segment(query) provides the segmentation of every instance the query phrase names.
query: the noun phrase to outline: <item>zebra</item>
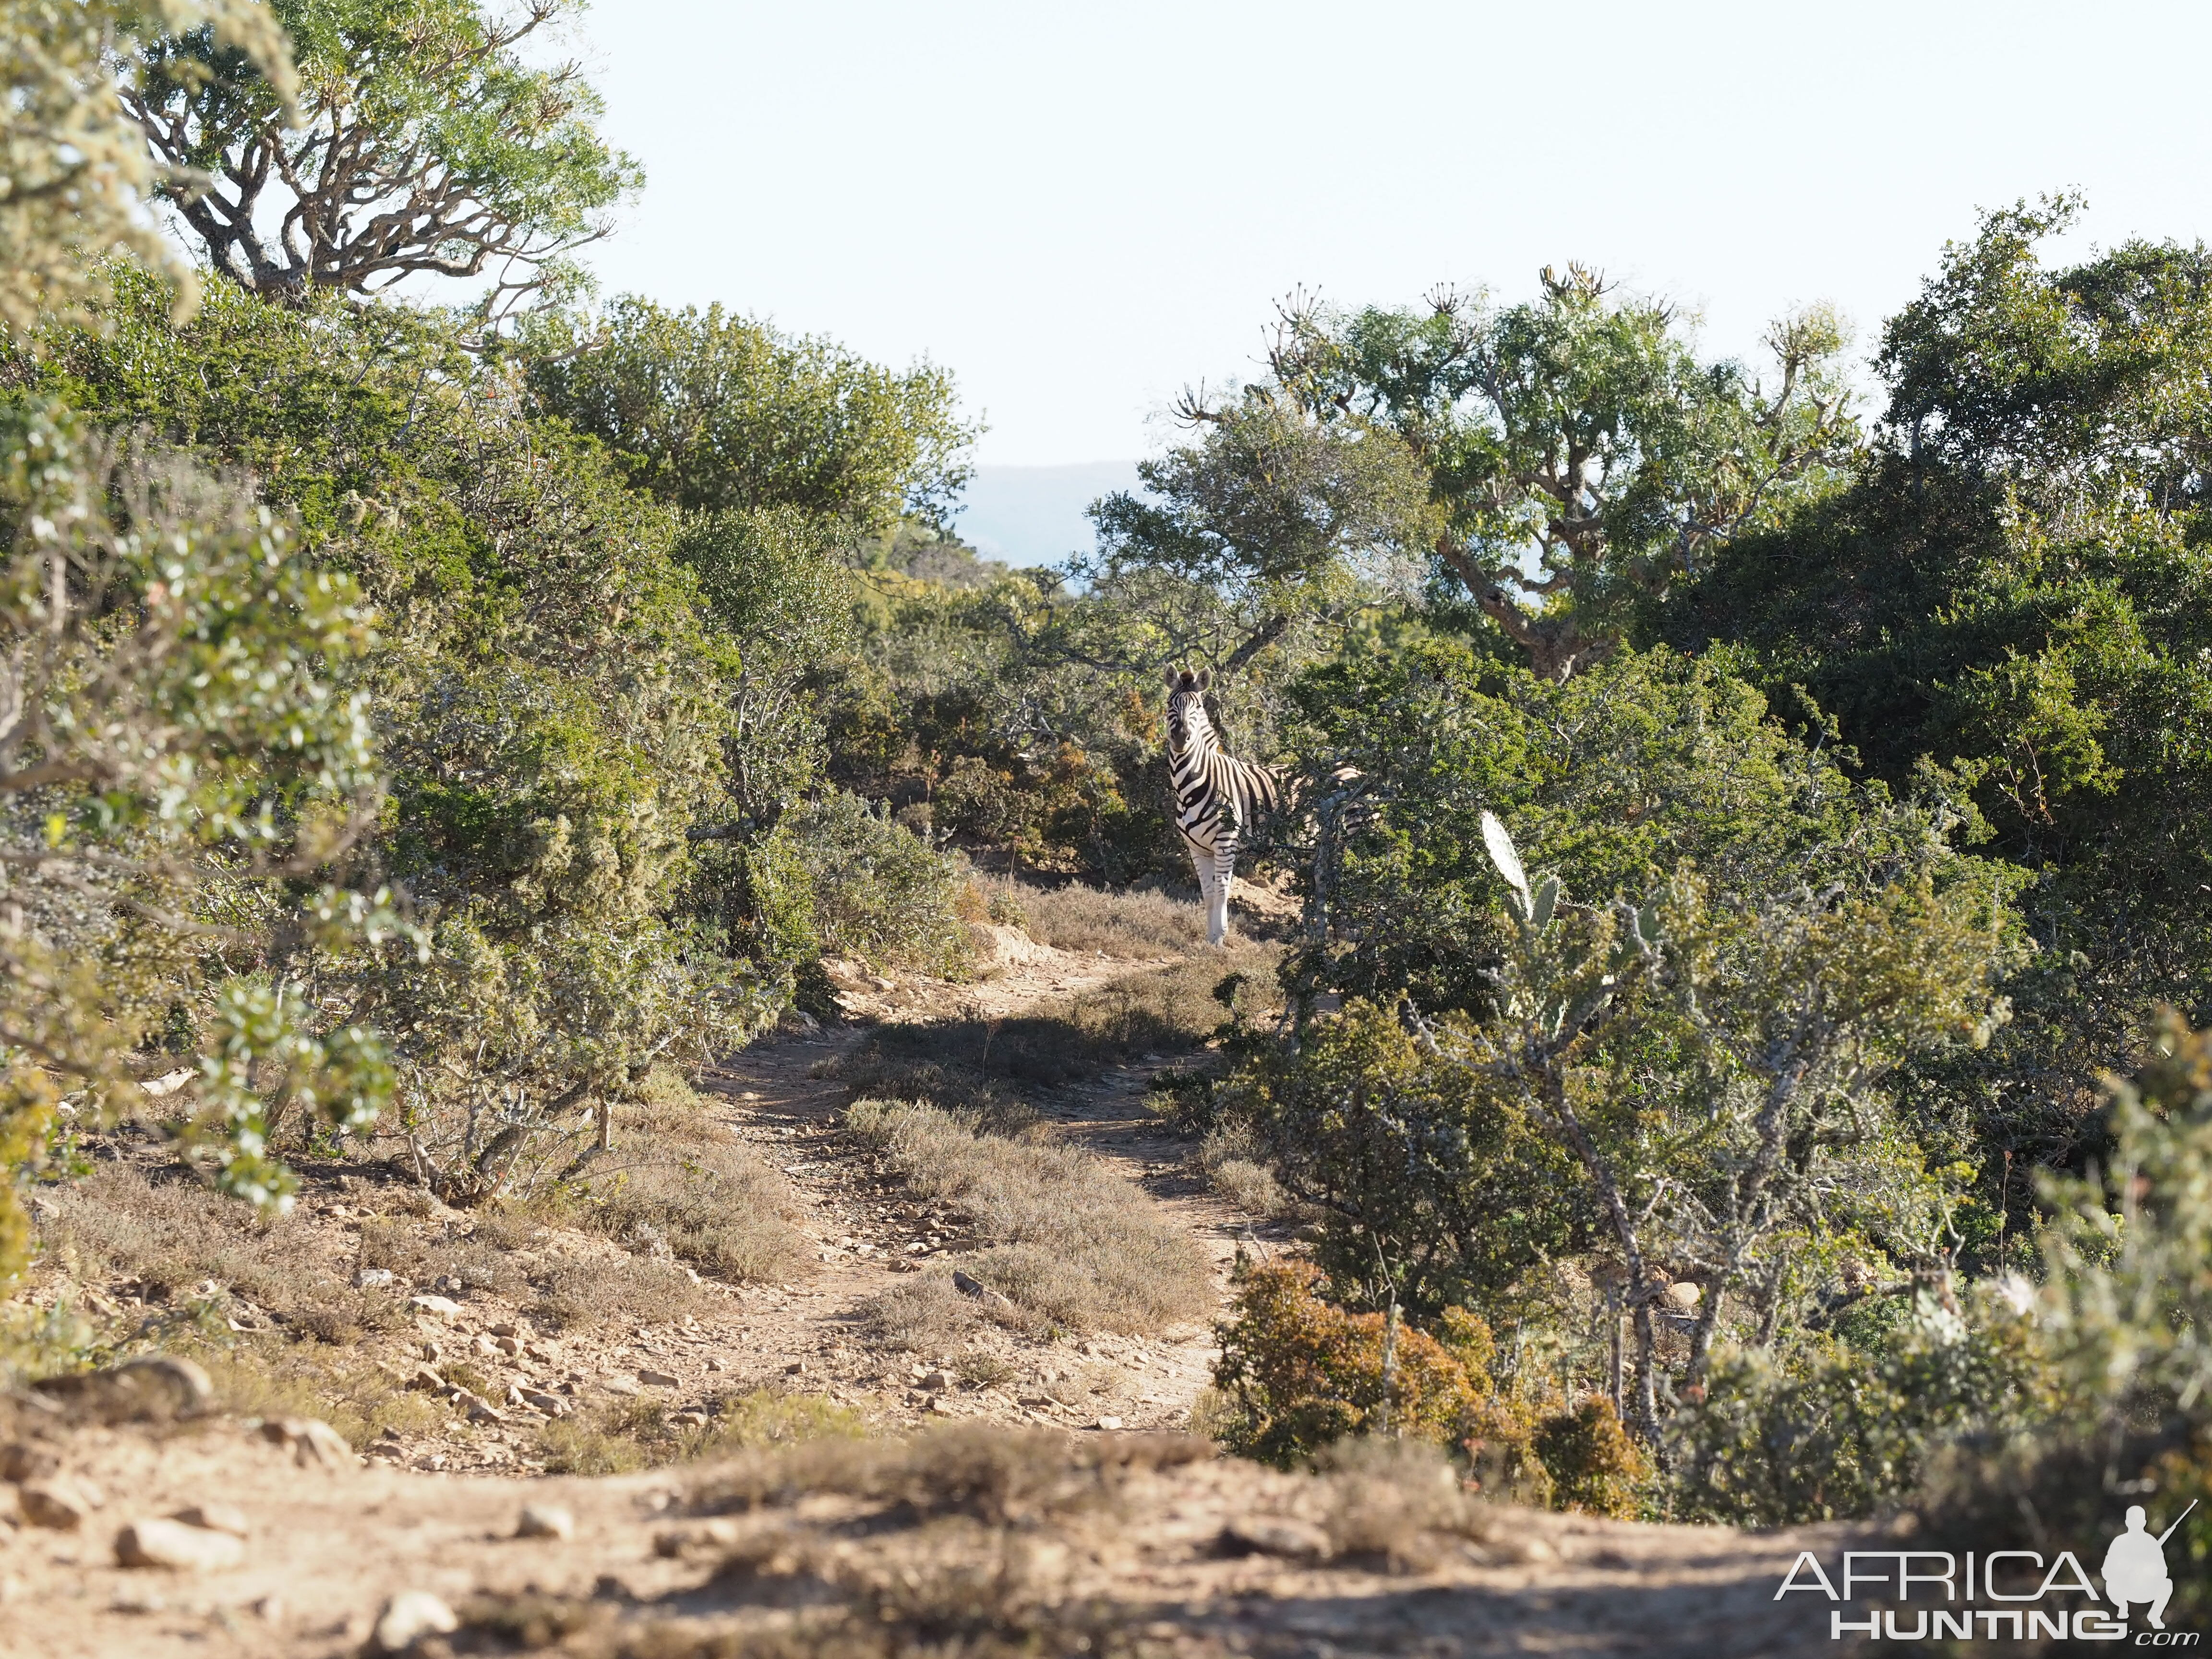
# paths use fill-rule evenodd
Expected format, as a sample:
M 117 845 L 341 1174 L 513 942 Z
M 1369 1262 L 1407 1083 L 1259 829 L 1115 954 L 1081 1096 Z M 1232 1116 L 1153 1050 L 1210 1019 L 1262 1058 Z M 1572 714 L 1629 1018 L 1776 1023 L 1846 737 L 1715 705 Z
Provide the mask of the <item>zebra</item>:
M 1208 944 L 1218 947 L 1226 940 L 1228 906 L 1240 836 L 1262 812 L 1276 810 L 1283 798 L 1281 781 L 1271 769 L 1227 756 L 1205 709 L 1203 696 L 1212 682 L 1208 670 L 1194 673 L 1169 666 L 1162 670 L 1168 690 L 1167 747 L 1177 830 L 1192 859 L 1206 909 Z

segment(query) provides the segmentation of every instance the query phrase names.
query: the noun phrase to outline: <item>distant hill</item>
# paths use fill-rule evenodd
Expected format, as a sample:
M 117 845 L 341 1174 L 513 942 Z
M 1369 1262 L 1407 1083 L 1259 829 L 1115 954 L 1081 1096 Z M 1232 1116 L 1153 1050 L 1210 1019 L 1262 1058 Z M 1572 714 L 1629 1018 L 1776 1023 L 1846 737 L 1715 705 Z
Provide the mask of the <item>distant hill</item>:
M 966 491 L 966 501 L 955 522 L 959 535 L 988 558 L 1018 567 L 1052 564 L 1092 545 L 1092 529 L 1083 513 L 1093 500 L 1110 491 L 1137 487 L 1136 463 L 1132 459 L 1042 466 L 979 466 Z

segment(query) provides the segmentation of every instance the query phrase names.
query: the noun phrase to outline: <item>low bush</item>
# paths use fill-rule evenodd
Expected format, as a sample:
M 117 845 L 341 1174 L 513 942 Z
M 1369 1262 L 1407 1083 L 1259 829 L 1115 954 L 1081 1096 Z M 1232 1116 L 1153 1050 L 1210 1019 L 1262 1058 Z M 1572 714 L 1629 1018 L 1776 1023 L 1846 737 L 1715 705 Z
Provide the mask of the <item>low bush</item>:
M 1850 1346 L 1829 1340 L 1782 1356 L 1755 1350 L 1723 1352 L 1709 1371 L 1700 1397 L 1685 1402 L 1669 1425 L 1674 1459 L 1672 1506 L 1681 1517 L 1762 1527 L 1862 1516 L 1906 1502 L 1918 1491 L 1933 1460 L 1964 1437 L 1997 1441 L 2046 1417 L 2051 1404 L 2033 1323 L 1994 1293 L 1978 1293 L 1956 1311 L 1925 1291 L 1894 1329 Z
M 803 956 L 810 936 L 817 951 L 858 958 L 875 968 L 903 967 L 958 979 L 973 970 L 972 948 L 957 906 L 967 879 L 954 861 L 933 851 L 906 828 L 852 794 L 832 793 L 787 814 L 749 860 L 754 910 L 767 919 L 781 956 Z
M 862 1099 L 848 1109 L 845 1121 L 854 1133 L 881 1149 L 918 1197 L 943 1199 L 965 1212 L 993 1245 L 965 1261 L 968 1271 L 1036 1318 L 1067 1328 L 1146 1332 L 1197 1317 L 1212 1304 L 1211 1264 L 1193 1239 L 1164 1219 L 1138 1189 L 1079 1150 L 1032 1137 L 1013 1139 L 982 1132 L 935 1107 Z
M 1063 951 L 1123 958 L 1141 958 L 1184 953 L 1206 945 L 1205 912 L 1195 898 L 1176 898 L 1155 889 L 1113 892 L 1075 882 L 1049 887 L 1024 884 L 1016 891 L 1021 924 L 1032 939 Z
M 1435 1334 L 1403 1322 L 1397 1332 L 1387 1409 L 1384 1388 L 1385 1316 L 1348 1312 L 1316 1293 L 1322 1276 L 1311 1264 L 1291 1260 L 1257 1261 L 1243 1257 L 1237 1266 L 1231 1313 L 1217 1330 L 1221 1349 L 1213 1376 L 1229 1407 L 1224 1444 L 1232 1451 L 1283 1468 L 1310 1462 L 1341 1440 L 1387 1427 L 1392 1434 L 1429 1441 L 1491 1464 L 1510 1483 L 1526 1484 L 1534 1421 L 1525 1407 L 1500 1399 L 1488 1376 L 1494 1342 L 1486 1322 L 1457 1309 L 1447 1310 Z
M 1614 1516 L 1636 1514 L 1652 1472 L 1607 1399 L 1593 1395 L 1564 1409 L 1500 1389 L 1490 1376 L 1495 1345 L 1486 1322 L 1461 1309 L 1447 1307 L 1429 1328 L 1401 1322 L 1395 1339 L 1387 1399 L 1384 1376 L 1387 1324 L 1384 1314 L 1351 1312 L 1320 1297 L 1321 1272 L 1310 1262 L 1243 1259 L 1237 1265 L 1231 1316 L 1217 1328 L 1221 1348 L 1207 1414 L 1214 1432 L 1228 1449 L 1282 1468 L 1387 1455 L 1362 1449 L 1361 1440 L 1378 1436 L 1427 1443 L 1462 1460 L 1474 1485 L 1498 1495 Z

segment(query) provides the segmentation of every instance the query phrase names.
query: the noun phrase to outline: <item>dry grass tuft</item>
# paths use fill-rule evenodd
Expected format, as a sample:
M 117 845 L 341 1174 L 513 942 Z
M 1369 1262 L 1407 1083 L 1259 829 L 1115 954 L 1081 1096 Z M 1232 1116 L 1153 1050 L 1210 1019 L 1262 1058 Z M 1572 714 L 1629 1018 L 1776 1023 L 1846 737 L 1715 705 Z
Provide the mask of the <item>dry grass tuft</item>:
M 1073 882 L 1050 888 L 1023 883 L 1012 888 L 1013 902 L 1030 938 L 1062 951 L 1125 958 L 1143 958 L 1183 953 L 1205 946 L 1205 915 L 1199 903 L 1153 890 L 1106 891 Z
M 741 1395 L 726 1396 L 715 1403 L 710 1421 L 704 1427 L 672 1424 L 661 1402 L 642 1398 L 617 1401 L 586 1420 L 562 1419 L 546 1424 L 538 1432 L 538 1450 L 549 1473 L 587 1475 L 619 1474 L 672 1463 L 722 1458 L 768 1448 L 793 1446 L 819 1440 L 855 1440 L 866 1435 L 866 1422 L 859 1413 L 824 1397 L 762 1389 Z
M 796 1224 L 800 1206 L 786 1178 L 713 1118 L 706 1103 L 682 1079 L 659 1069 L 647 1077 L 641 1100 L 618 1115 L 618 1152 L 592 1168 L 580 1222 L 635 1247 L 666 1250 L 725 1279 L 787 1281 L 809 1275 L 816 1259 Z
M 1130 1474 L 1209 1459 L 1214 1449 L 1194 1437 L 1165 1433 L 1074 1438 L 1059 1431 L 966 1423 L 927 1428 L 908 1440 L 821 1441 L 781 1452 L 750 1454 L 702 1476 L 690 1492 L 690 1507 L 701 1513 L 723 1513 L 791 1504 L 812 1494 L 829 1493 L 886 1504 L 910 1518 L 964 1515 L 990 1525 L 1012 1524 L 1085 1509 L 1113 1494 Z
M 981 1321 L 979 1303 L 957 1291 L 947 1274 L 933 1273 L 908 1279 L 864 1300 L 857 1308 L 874 1343 L 890 1349 L 933 1356 L 953 1352 Z
M 1227 1012 L 1218 992 L 1233 977 L 1243 985 L 1239 1006 L 1274 996 L 1274 951 L 1246 946 L 1130 975 L 1015 1018 L 884 1026 L 835 1071 L 861 1094 L 927 1103 L 976 1116 L 1005 1130 L 1017 1127 L 1034 1117 L 1018 1100 L 1022 1086 L 1060 1086 L 1140 1059 L 1187 1053 L 1217 1032 Z
M 995 1246 L 965 1260 L 967 1271 L 1033 1316 L 1070 1328 L 1097 1328 L 1137 1334 L 1205 1316 L 1213 1304 L 1211 1265 L 1193 1239 L 1163 1218 L 1144 1195 L 1088 1154 L 1060 1145 L 976 1133 L 951 1114 L 932 1108 L 871 1100 L 854 1103 L 845 1115 L 848 1128 L 882 1149 L 920 1197 L 945 1199 L 969 1215 Z
M 634 1255 L 609 1259 L 553 1261 L 540 1270 L 537 1279 L 538 1298 L 528 1311 L 538 1322 L 569 1332 L 607 1325 L 654 1325 L 672 1323 L 704 1310 L 708 1300 L 682 1269 L 669 1261 Z

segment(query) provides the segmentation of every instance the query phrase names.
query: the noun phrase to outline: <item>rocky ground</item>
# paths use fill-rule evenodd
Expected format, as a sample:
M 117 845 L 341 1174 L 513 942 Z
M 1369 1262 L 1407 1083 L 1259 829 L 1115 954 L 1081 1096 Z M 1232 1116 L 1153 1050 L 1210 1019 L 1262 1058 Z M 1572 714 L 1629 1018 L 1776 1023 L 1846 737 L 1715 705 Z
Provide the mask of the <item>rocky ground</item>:
M 844 1128 L 836 1066 L 878 1021 L 1003 1018 L 1158 964 L 1052 949 L 1000 927 L 992 976 L 963 987 L 838 969 L 848 1022 L 755 1045 L 699 1081 L 713 1132 L 751 1146 L 780 1176 L 779 1199 L 805 1246 L 787 1278 L 734 1282 L 683 1268 L 682 1298 L 653 1318 L 550 1324 L 532 1314 L 530 1285 L 550 1266 L 626 1272 L 635 1250 L 573 1225 L 489 1228 L 380 1166 L 323 1168 L 281 1237 L 285 1276 L 357 1282 L 365 1232 L 398 1228 L 472 1265 L 451 1275 L 402 1268 L 380 1291 L 398 1316 L 301 1346 L 237 1280 L 187 1286 L 48 1268 L 32 1293 L 53 1317 L 88 1313 L 123 1353 L 136 1334 L 191 1328 L 210 1364 L 240 1349 L 309 1356 L 297 1407 L 274 1395 L 176 1419 L 42 1396 L 0 1404 L 0 1654 L 325 1654 L 377 1650 L 377 1624 L 398 1596 L 430 1595 L 465 1628 L 415 1632 L 419 1653 L 563 1650 L 584 1655 L 767 1652 L 1045 1651 L 1782 1654 L 1827 1633 L 1771 1607 L 1771 1588 L 1800 1543 L 1701 1528 L 1644 1528 L 1492 1510 L 1368 1508 L 1416 1477 L 1290 1477 L 1209 1458 L 1186 1434 L 1215 1356 L 1206 1321 L 1133 1335 L 985 1322 L 944 1353 L 887 1345 L 867 1317 L 872 1300 L 987 1243 L 957 1208 L 914 1198 L 878 1152 Z M 1143 1100 L 1160 1055 L 1028 1095 L 1048 1133 L 1088 1149 L 1203 1248 L 1222 1295 L 1235 1250 L 1288 1243 L 1208 1190 Z M 712 1462 L 593 1479 L 561 1478 L 561 1425 L 628 1419 L 648 1427 L 659 1457 L 731 1449 L 749 1412 L 768 1441 L 828 1427 L 852 1436 L 783 1455 L 849 1460 L 770 1481 L 738 1502 Z M 98 1168 L 152 1172 L 167 1155 L 156 1138 L 127 1133 L 87 1141 Z M 357 1449 L 305 1417 L 343 1394 Z M 911 1446 L 945 1446 L 934 1473 L 888 1468 Z M 1006 1483 L 1073 1498 L 1007 1504 Z

